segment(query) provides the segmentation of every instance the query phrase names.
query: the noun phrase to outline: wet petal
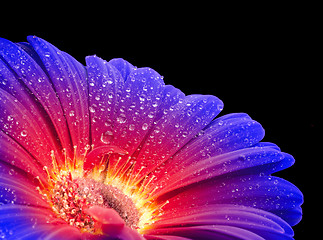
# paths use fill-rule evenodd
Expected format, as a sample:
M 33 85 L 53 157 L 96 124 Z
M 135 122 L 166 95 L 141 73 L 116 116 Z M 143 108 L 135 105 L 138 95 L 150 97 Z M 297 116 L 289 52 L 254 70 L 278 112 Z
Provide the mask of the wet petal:
M 111 64 L 95 56 L 90 56 L 86 58 L 87 70 L 89 82 L 89 105 L 91 124 L 91 134 L 92 144 L 94 144 L 94 148 L 101 145 L 105 145 L 110 141 L 109 137 L 113 135 L 113 127 L 115 120 L 115 115 L 117 103 L 120 98 L 120 92 L 124 84 L 124 80 L 118 70 Z
M 7 239 L 44 239 L 53 232 L 54 232 L 61 228 L 68 226 L 67 224 L 54 218 L 53 218 L 51 210 L 37 207 L 12 204 L 7 204 L 0 206 L 0 218 L 1 234 Z
M 89 123 L 88 92 L 88 87 L 85 68 L 71 56 L 55 47 L 49 43 L 39 38 L 33 37 L 28 37 L 28 40 L 39 56 L 45 67 L 46 73 L 50 78 L 55 88 L 56 95 L 59 97 L 59 101 L 62 107 L 66 121 L 67 121 L 69 131 L 72 141 L 72 145 L 67 149 L 71 151 L 73 145 L 78 146 L 79 151 L 84 151 L 84 147 L 89 144 Z
M 3 204 L 18 204 L 40 206 L 48 209 L 48 205 L 46 201 L 42 199 L 33 182 L 37 180 L 29 176 L 24 172 L 19 169 L 8 164 L 0 163 L 0 209 Z
M 38 122 L 34 120 L 34 116 L 15 98 L 11 95 L 2 89 L 0 89 L 0 108 L 2 109 L 2 113 L 0 115 L 0 126 L 1 130 L 25 149 L 37 160 L 44 165 L 51 166 L 51 159 L 50 155 L 52 150 L 57 150 L 54 139 L 48 133 L 45 127 Z
M 153 127 L 138 156 L 141 162 L 137 165 L 137 169 L 140 169 L 138 176 L 139 179 L 146 175 L 173 155 L 205 127 L 209 124 L 214 117 L 222 110 L 223 106 L 222 102 L 217 98 L 213 96 L 191 95 L 185 98 L 181 101 L 167 109 L 164 110 L 164 115 Z M 142 166 L 146 168 L 140 170 Z
M 256 233 L 265 239 L 292 239 L 293 231 L 289 225 L 280 218 L 273 214 L 265 211 L 248 207 L 233 205 L 219 204 L 221 205 L 211 205 L 193 208 L 178 212 L 168 211 L 164 213 L 163 218 L 154 224 L 155 229 L 175 227 L 210 225 L 223 225 L 236 227 Z
M 37 99 L 50 118 L 50 119 L 54 126 L 61 142 L 63 146 L 68 146 L 70 143 L 68 132 L 68 128 L 64 119 L 64 113 L 59 100 L 54 89 L 52 84 L 48 77 L 44 72 L 42 68 L 38 64 L 31 56 L 22 49 L 15 44 L 9 41 L 4 39 L 0 39 L 0 50 L 1 60 L 5 62 L 16 75 L 24 84 L 24 85 Z
M 211 166 L 215 164 L 218 160 L 214 157 L 233 151 L 254 145 L 262 139 L 264 135 L 264 131 L 260 124 L 253 120 L 246 114 L 236 113 L 238 114 L 231 114 L 220 117 L 213 121 L 170 159 L 165 162 L 162 167 L 157 168 L 154 172 L 154 174 L 157 178 L 159 182 L 168 185 L 167 180 L 173 182 L 173 178 L 171 177 L 173 174 L 178 175 L 179 172 L 188 172 L 187 169 L 191 168 L 190 176 L 194 170 L 195 171 L 199 169 L 207 169 L 207 171 L 211 172 Z M 209 159 L 211 160 L 203 161 L 204 165 L 200 162 L 205 159 Z M 210 159 L 212 156 L 214 160 Z
M 208 240 L 217 239 L 244 240 L 251 240 L 249 239 L 258 240 L 263 240 L 265 239 L 256 234 L 250 231 L 236 227 L 216 225 L 207 225 L 205 226 L 181 227 L 176 228 L 172 228 L 154 229 L 150 231 L 149 230 L 150 234 L 154 234 L 158 235 L 162 234 L 167 235 L 172 235 L 184 237 L 191 239 L 197 240 L 202 239 Z
M 276 171 L 277 167 L 281 168 L 281 166 L 290 165 L 294 162 L 294 159 L 289 155 L 276 150 L 270 147 L 254 147 L 252 148 L 245 148 L 203 160 L 196 161 L 187 166 L 181 167 L 180 170 L 170 171 L 169 175 L 163 179 L 159 180 L 160 187 L 161 191 L 157 194 L 165 193 L 176 189 L 203 181 L 209 179 L 216 178 L 218 182 L 221 178 L 224 179 L 230 174 L 231 178 L 237 175 L 248 175 L 257 172 L 263 174 L 269 174 Z
M 255 175 L 238 176 L 224 179 L 215 179 L 211 181 L 207 181 L 190 186 L 183 191 L 179 189 L 180 194 L 176 194 L 176 190 L 169 194 L 164 196 L 171 202 L 164 207 L 166 209 L 175 209 L 179 206 L 182 210 L 194 206 L 204 206 L 210 204 L 234 204 L 253 207 L 277 214 L 280 217 L 292 225 L 297 223 L 301 218 L 301 212 L 299 207 L 303 201 L 303 196 L 299 189 L 289 182 L 285 180 L 276 177 L 260 174 L 259 176 Z M 174 198 L 170 196 L 174 194 Z
M 136 69 L 134 66 L 127 61 L 121 58 L 116 58 L 109 61 L 109 63 L 115 67 L 120 73 L 124 81 L 126 81 L 127 80 L 129 75 L 132 71 Z

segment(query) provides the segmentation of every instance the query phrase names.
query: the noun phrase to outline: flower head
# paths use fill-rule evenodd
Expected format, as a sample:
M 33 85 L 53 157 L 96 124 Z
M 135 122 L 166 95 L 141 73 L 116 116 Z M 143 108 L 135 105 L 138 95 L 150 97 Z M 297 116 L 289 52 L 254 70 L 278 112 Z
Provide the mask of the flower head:
M 9 239 L 189 239 L 293 239 L 292 227 L 301 220 L 302 194 L 292 183 L 271 175 L 294 164 L 293 156 L 281 151 L 275 144 L 262 142 L 264 131 L 261 125 L 243 113 L 230 114 L 215 118 L 223 108 L 223 102 L 214 96 L 198 95 L 185 96 L 179 89 L 164 83 L 163 77 L 151 68 L 137 68 L 122 59 L 113 59 L 108 62 L 96 56 L 87 56 L 85 67 L 69 55 L 42 39 L 30 36 L 27 43 L 13 43 L 4 39 L 0 40 L 0 131 L 0 236 Z

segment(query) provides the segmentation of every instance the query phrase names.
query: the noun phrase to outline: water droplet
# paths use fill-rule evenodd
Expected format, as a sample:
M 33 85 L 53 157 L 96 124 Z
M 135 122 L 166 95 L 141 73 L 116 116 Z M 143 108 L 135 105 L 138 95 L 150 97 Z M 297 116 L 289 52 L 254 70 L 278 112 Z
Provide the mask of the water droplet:
M 10 115 L 8 115 L 7 120 L 9 121 L 13 121 L 13 117 Z
M 148 124 L 146 123 L 145 122 L 142 126 L 143 131 L 144 130 L 147 130 L 148 128 Z
M 90 105 L 89 110 L 92 114 L 93 113 L 95 112 L 95 108 L 91 106 Z
M 21 136 L 24 137 L 28 136 L 27 135 L 27 131 L 26 130 L 22 130 L 21 132 Z
M 121 114 L 119 115 L 121 116 L 117 117 L 117 121 L 120 123 L 125 123 L 126 122 L 126 118 L 125 114 Z
M 69 113 L 69 117 L 70 115 L 71 117 L 75 115 L 75 113 L 72 109 Z
M 135 125 L 134 124 L 130 124 L 129 126 L 129 130 L 132 131 L 134 131 L 135 127 Z
M 9 175 L 13 175 L 15 171 L 14 169 L 10 169 L 9 171 Z
M 101 139 L 100 137 L 101 142 L 102 142 L 106 144 L 110 144 L 114 138 L 113 133 L 112 131 L 107 131 L 101 134 Z

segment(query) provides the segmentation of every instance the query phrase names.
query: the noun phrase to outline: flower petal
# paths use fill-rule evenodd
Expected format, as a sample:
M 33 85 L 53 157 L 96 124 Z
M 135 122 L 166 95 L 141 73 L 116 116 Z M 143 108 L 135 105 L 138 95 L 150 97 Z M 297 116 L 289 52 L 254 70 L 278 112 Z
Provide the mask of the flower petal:
M 100 223 L 103 235 L 110 237 L 116 238 L 122 240 L 144 240 L 144 239 L 137 231 L 130 228 L 126 226 L 124 221 L 114 209 L 110 208 L 106 208 L 98 206 L 93 206 L 86 210 L 86 212 L 90 215 L 94 218 L 94 219 Z
M 53 231 L 55 231 L 61 227 L 68 226 L 67 224 L 53 218 L 51 210 L 43 208 L 13 204 L 7 204 L 0 206 L 0 224 L 2 233 L 5 237 L 5 239 L 43 239 Z
M 157 123 L 153 126 L 147 139 L 141 149 L 137 158 L 141 161 L 137 166 L 137 170 L 139 170 L 138 179 L 141 179 L 173 155 L 180 149 L 206 126 L 210 123 L 215 116 L 222 110 L 223 106 L 222 101 L 213 96 L 191 95 L 184 98 L 184 99 L 168 109 L 165 109 L 164 114 Z
M 129 75 L 132 71 L 136 69 L 136 67 L 135 67 L 127 61 L 121 58 L 116 58 L 109 61 L 109 64 L 113 65 L 120 73 L 124 81 L 126 81 L 127 80 Z
M 164 228 L 170 228 L 188 226 L 215 225 L 222 225 L 236 227 L 253 232 L 266 239 L 292 239 L 293 231 L 289 225 L 280 218 L 271 213 L 257 209 L 236 205 L 217 204 L 213 205 L 210 205 L 188 209 L 186 211 L 172 212 L 168 211 L 164 213 L 160 220 L 157 220 L 152 227 L 157 229 Z
M 87 77 L 85 67 L 78 62 L 72 57 L 44 40 L 31 36 L 27 38 L 32 47 L 34 48 L 46 69 L 46 73 L 51 80 L 55 88 L 56 93 L 62 106 L 65 118 L 67 122 L 69 131 L 72 141 L 72 145 L 63 146 L 72 152 L 72 146 L 78 146 L 79 153 L 85 152 L 85 146 L 89 144 L 89 122 L 88 91 Z
M 148 240 L 192 240 L 192 238 L 181 237 L 177 236 L 163 235 L 145 235 L 145 238 Z
M 99 135 L 103 143 L 107 145 L 113 145 L 121 148 L 127 151 L 130 154 L 119 159 L 119 156 L 114 158 L 110 158 L 109 162 L 117 172 L 128 160 L 129 156 L 133 155 L 145 138 L 154 122 L 158 107 L 161 101 L 161 96 L 164 86 L 164 85 L 159 74 L 150 68 L 138 68 L 130 73 L 127 80 L 116 95 L 114 114 L 114 119 L 106 125 L 111 128 L 105 132 L 103 130 Z
M 33 158 L 37 160 L 44 165 L 51 166 L 51 159 L 50 155 L 52 150 L 57 150 L 56 145 L 53 138 L 48 133 L 46 130 L 46 127 L 42 126 L 40 122 L 34 120 L 34 116 L 14 97 L 2 89 L 0 89 L 0 108 L 2 109 L 2 113 L 0 115 L 0 129 L 11 138 L 15 141 L 27 151 Z
M 171 177 L 173 174 L 178 175 L 178 173 L 188 172 L 190 176 L 192 172 L 200 169 L 206 169 L 210 172 L 210 167 L 215 165 L 218 158 L 213 158 L 216 156 L 240 149 L 252 146 L 259 142 L 264 137 L 264 131 L 261 125 L 255 121 L 254 121 L 246 114 L 236 113 L 238 114 L 230 114 L 220 117 L 213 121 L 194 138 L 189 142 L 171 158 L 165 162 L 161 168 L 157 168 L 154 174 L 159 183 L 162 183 L 168 186 L 167 180 L 173 182 L 173 178 Z M 215 160 L 205 160 L 203 165 L 202 160 L 211 158 Z M 191 172 L 187 171 L 189 167 Z M 179 180 L 176 176 L 175 179 Z
M 111 64 L 95 56 L 88 56 L 86 59 L 89 87 L 89 103 L 91 123 L 91 137 L 92 141 L 91 144 L 94 144 L 94 148 L 102 145 L 106 145 L 109 138 L 113 133 L 113 127 L 115 116 L 117 102 L 117 98 L 124 84 L 124 80 L 118 70 Z
M 251 240 L 249 239 L 256 240 L 263 240 L 265 239 L 256 234 L 250 231 L 236 227 L 215 225 L 201 225 L 203 226 L 184 227 L 172 228 L 154 229 L 148 232 L 149 234 L 160 235 L 162 234 L 167 235 L 172 235 L 184 237 L 195 240 L 201 240 L 199 239 L 208 240 L 220 239 L 227 240 Z
M 293 163 L 294 159 L 290 155 L 282 153 L 270 147 L 254 147 L 252 148 L 245 148 L 210 158 L 194 162 L 174 171 L 170 170 L 168 175 L 158 182 L 161 191 L 155 193 L 155 196 L 159 194 L 165 194 L 165 193 L 176 189 L 203 181 L 208 179 L 215 178 L 219 181 L 226 178 L 230 173 L 230 177 L 233 177 L 237 175 L 247 175 L 255 173 L 269 174 L 275 172 L 278 166 L 284 166 L 288 163 L 289 164 Z
M 300 206 L 303 201 L 303 195 L 294 185 L 287 181 L 276 177 L 265 175 L 261 173 L 260 175 L 245 175 L 219 179 L 215 179 L 208 181 L 196 183 L 184 189 L 186 191 L 180 190 L 180 194 L 176 194 L 176 189 L 170 194 L 163 196 L 171 202 L 163 207 L 166 209 L 171 208 L 173 212 L 179 206 L 182 210 L 193 206 L 202 206 L 210 204 L 234 204 L 248 206 L 258 208 L 278 215 L 287 222 L 292 225 L 300 221 L 301 217 Z M 171 194 L 175 196 L 170 198 Z
M 40 180 L 47 182 L 47 177 L 45 171 L 43 171 L 43 165 L 36 159 L 27 151 L 13 139 L 9 136 L 4 133 L 5 132 L 0 132 L 0 152 L 1 160 L 8 164 L 9 164 L 22 170 L 29 173 L 34 176 L 39 176 Z
M 0 39 L 0 58 L 11 70 L 15 75 L 18 82 L 18 78 L 24 83 L 24 87 L 28 88 L 30 92 L 39 102 L 44 110 L 46 111 L 52 122 L 55 127 L 56 131 L 63 146 L 68 146 L 70 143 L 67 126 L 64 120 L 64 114 L 60 103 L 52 84 L 43 70 L 33 58 L 27 53 L 22 49 L 15 44 L 9 41 L 4 39 Z M 26 103 L 23 100 L 22 103 Z
M 0 208 L 2 204 L 18 204 L 29 205 L 40 206 L 44 208 L 49 207 L 46 201 L 42 199 L 35 186 L 32 179 L 24 172 L 14 167 L 4 163 L 0 162 Z

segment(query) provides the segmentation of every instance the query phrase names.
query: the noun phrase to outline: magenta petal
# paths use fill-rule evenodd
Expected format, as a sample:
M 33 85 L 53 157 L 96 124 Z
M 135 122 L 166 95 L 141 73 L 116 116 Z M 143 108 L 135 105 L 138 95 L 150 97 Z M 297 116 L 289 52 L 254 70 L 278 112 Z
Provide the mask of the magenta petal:
M 94 144 L 94 148 L 102 145 L 106 145 L 111 140 L 110 138 L 113 134 L 113 127 L 115 120 L 115 115 L 117 103 L 119 98 L 119 94 L 124 84 L 124 80 L 118 70 L 111 64 L 95 56 L 88 56 L 86 59 L 89 87 L 89 104 L 91 124 L 91 134 L 92 144 Z
M 182 210 L 194 206 L 203 206 L 209 204 L 233 204 L 253 207 L 277 214 L 283 219 L 292 225 L 296 224 L 301 218 L 301 211 L 298 210 L 303 201 L 303 196 L 297 187 L 285 180 L 275 177 L 259 174 L 261 175 L 247 175 L 237 176 L 230 178 L 215 179 L 194 184 L 188 187 L 183 192 L 183 189 L 179 189 L 181 193 L 176 194 L 176 190 L 163 196 L 171 202 L 163 208 L 175 211 L 179 208 Z
M 40 179 L 45 182 L 47 181 L 47 177 L 45 171 L 43 170 L 43 166 L 40 161 L 36 159 L 25 149 L 18 143 L 8 135 L 0 131 L 0 147 L 1 145 L 0 152 L 1 160 L 8 164 L 10 164 L 26 172 L 28 172 L 34 176 L 39 176 Z
M 94 219 L 100 223 L 101 229 L 104 235 L 108 236 L 109 237 L 114 237 L 121 240 L 144 240 L 144 238 L 136 231 L 126 226 L 125 227 L 125 223 L 118 213 L 113 209 L 111 208 L 106 208 L 98 206 L 93 206 L 86 210 L 86 213 L 90 214 Z
M 265 239 L 256 234 L 250 231 L 243 229 L 235 227 L 230 226 L 212 225 L 201 225 L 203 226 L 183 227 L 173 228 L 153 229 L 149 231 L 149 234 L 158 235 L 172 235 L 184 237 L 195 240 L 201 240 L 199 239 L 208 240 L 212 240 L 216 239 L 223 240 L 263 240 Z
M 97 206 L 93 206 L 86 210 L 85 212 L 93 217 L 96 221 L 100 222 L 103 233 L 103 234 L 112 235 L 117 235 L 121 233 L 125 226 L 125 224 L 123 220 L 120 216 L 114 209 L 101 207 Z
M 192 240 L 192 238 L 181 237 L 177 236 L 169 235 L 145 235 L 145 238 L 148 240 Z
M 190 226 L 215 225 L 223 225 L 241 228 L 253 232 L 266 239 L 291 239 L 293 235 L 293 231 L 289 225 L 280 218 L 271 213 L 257 209 L 236 205 L 218 204 L 220 205 L 211 205 L 193 208 L 180 212 L 166 211 L 162 219 L 158 221 L 154 224 L 154 228 L 158 229 L 163 228 Z
M 2 89 L 0 89 L 0 107 L 3 111 L 0 115 L 0 127 L 3 132 L 8 135 L 13 139 L 21 146 L 25 149 L 36 159 L 44 165 L 51 167 L 51 159 L 50 155 L 52 150 L 57 150 L 56 145 L 55 139 L 51 136 L 47 132 L 45 127 L 39 122 L 34 120 L 34 116 L 19 102 L 13 96 L 6 92 Z

